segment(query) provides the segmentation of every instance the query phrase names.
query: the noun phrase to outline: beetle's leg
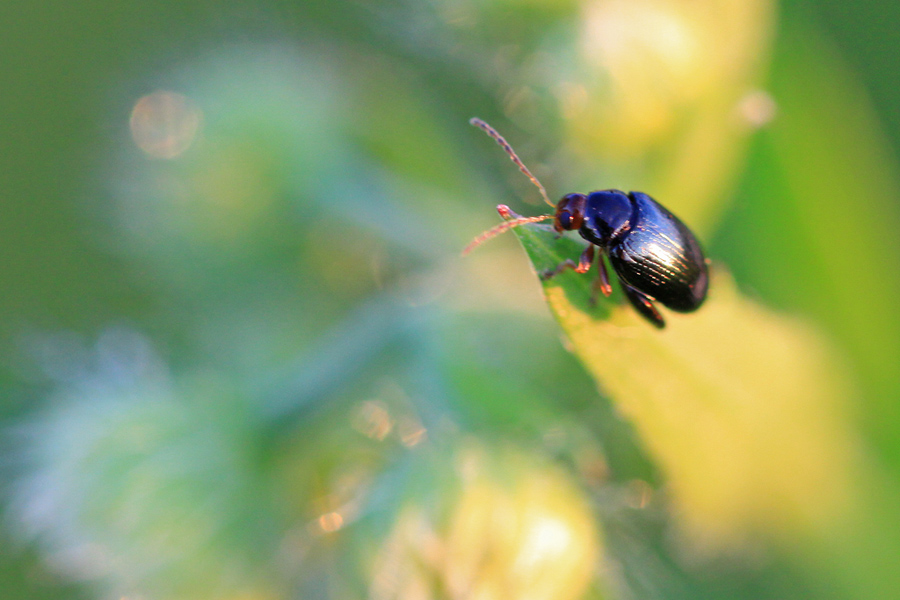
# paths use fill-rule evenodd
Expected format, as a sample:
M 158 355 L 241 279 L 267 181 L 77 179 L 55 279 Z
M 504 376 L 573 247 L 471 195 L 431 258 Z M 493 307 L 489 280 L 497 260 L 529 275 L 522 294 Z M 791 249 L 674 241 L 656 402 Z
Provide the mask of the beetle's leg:
M 607 297 L 611 296 L 612 291 L 603 257 L 603 253 L 601 253 L 597 260 L 598 276 L 594 282 L 592 288 L 591 303 L 592 305 L 596 304 L 598 296 L 598 292 L 602 292 Z
M 623 288 L 627 297 L 638 312 L 659 329 L 665 328 L 665 321 L 649 297 L 632 287 L 623 283 Z
M 550 279 L 570 268 L 574 270 L 578 273 L 585 273 L 589 270 L 594 258 L 595 246 L 591 243 L 582 253 L 577 264 L 573 260 L 569 259 L 559 265 L 554 269 L 549 270 L 539 273 L 539 277 L 543 282 Z

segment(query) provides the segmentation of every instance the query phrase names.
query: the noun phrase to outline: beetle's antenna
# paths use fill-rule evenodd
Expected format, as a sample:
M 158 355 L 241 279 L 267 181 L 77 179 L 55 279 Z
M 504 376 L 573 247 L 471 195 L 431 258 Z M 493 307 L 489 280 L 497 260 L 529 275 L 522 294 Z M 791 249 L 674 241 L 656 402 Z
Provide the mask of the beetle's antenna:
M 534 217 L 523 217 L 519 216 L 511 220 L 506 221 L 482 233 L 470 242 L 464 249 L 462 253 L 464 256 L 474 249 L 475 247 L 508 230 L 524 224 L 538 222 L 548 219 L 553 218 L 553 215 L 543 215 Z M 500 205 L 497 210 L 505 217 L 510 214 L 514 214 L 505 205 Z
M 555 207 L 555 203 L 551 202 L 544 187 L 534 175 L 530 171 L 521 160 L 510 145 L 498 132 L 485 122 L 478 118 L 474 117 L 470 119 L 469 123 L 483 130 L 499 144 L 504 149 L 511 159 L 519 168 L 534 184 L 539 189 L 544 200 L 550 206 Z

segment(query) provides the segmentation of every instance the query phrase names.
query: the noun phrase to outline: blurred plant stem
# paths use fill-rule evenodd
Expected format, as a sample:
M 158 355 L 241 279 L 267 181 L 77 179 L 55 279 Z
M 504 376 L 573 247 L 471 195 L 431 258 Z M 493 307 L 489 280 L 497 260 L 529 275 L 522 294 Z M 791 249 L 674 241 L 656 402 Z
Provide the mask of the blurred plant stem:
M 761 202 L 779 202 L 774 214 L 783 215 L 783 223 L 772 224 L 772 234 L 786 241 L 785 255 L 798 258 L 796 264 L 772 265 L 767 288 L 780 284 L 791 289 L 776 291 L 778 299 L 794 296 L 790 301 L 826 325 L 844 345 L 864 386 L 864 426 L 883 457 L 894 466 L 900 466 L 900 446 L 897 442 L 896 424 L 900 419 L 900 315 L 896 308 L 900 289 L 900 237 L 896 229 L 900 219 L 900 175 L 895 154 L 885 138 L 867 93 L 843 60 L 810 21 L 796 18 L 784 29 L 772 78 L 772 89 L 777 95 L 781 116 L 765 134 L 764 142 L 773 162 L 774 175 L 761 183 L 781 188 Z

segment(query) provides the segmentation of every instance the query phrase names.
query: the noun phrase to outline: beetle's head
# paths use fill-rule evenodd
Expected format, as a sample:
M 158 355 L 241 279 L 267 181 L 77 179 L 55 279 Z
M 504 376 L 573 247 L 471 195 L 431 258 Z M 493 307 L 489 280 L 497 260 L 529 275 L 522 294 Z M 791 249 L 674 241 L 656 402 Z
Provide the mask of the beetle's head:
M 586 199 L 585 194 L 575 193 L 571 193 L 563 197 L 557 204 L 554 219 L 554 227 L 556 231 L 561 233 L 564 231 L 580 229 L 584 219 L 584 210 Z

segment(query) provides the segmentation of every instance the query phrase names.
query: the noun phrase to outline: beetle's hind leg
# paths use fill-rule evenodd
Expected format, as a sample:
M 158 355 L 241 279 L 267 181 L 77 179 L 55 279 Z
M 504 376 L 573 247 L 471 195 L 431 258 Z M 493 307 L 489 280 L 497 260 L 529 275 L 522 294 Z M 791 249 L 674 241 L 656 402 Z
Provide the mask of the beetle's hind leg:
M 539 273 L 539 277 L 542 281 L 546 281 L 558 275 L 568 269 L 572 269 L 578 273 L 585 273 L 589 270 L 594 258 L 595 246 L 591 243 L 582 253 L 577 264 L 573 260 L 569 259 L 559 265 L 555 268 Z
M 665 328 L 665 322 L 662 316 L 650 298 L 641 292 L 630 286 L 622 282 L 624 291 L 628 299 L 638 312 L 655 326 L 660 329 Z

